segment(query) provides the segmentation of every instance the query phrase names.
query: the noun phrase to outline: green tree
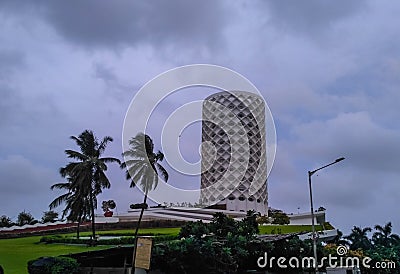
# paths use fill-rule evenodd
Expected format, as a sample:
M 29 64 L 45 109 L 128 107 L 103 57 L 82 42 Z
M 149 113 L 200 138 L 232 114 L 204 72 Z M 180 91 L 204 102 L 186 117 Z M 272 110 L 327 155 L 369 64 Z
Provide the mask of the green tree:
M 259 233 L 258 222 L 257 224 L 257 219 L 259 215 L 255 210 L 251 210 L 247 211 L 246 217 L 238 223 L 238 226 L 239 234 L 249 239 L 253 238 L 254 236 L 255 235 Z
M 43 215 L 41 221 L 43 223 L 47 223 L 51 222 L 52 223 L 57 221 L 58 217 L 59 214 L 56 212 L 52 210 L 47 211 L 43 212 Z
M 111 208 L 111 210 L 116 208 L 116 204 L 114 200 L 110 200 L 106 201 L 103 201 L 102 204 L 102 210 L 105 212 L 109 212 L 110 210 Z
M 232 218 L 228 216 L 227 216 L 221 212 L 217 212 L 213 214 L 213 216 L 212 220 L 210 224 L 211 231 L 218 237 L 225 238 L 228 234 L 229 233 L 236 233 L 238 229 L 238 223 Z
M 67 157 L 77 161 L 68 163 L 66 166 L 60 169 L 60 174 L 64 177 L 68 177 L 70 180 L 72 192 L 77 193 L 76 199 L 82 202 L 83 206 L 89 206 L 89 210 L 84 209 L 85 212 L 89 211 L 92 225 L 92 237 L 95 241 L 95 210 L 97 207 L 97 196 L 101 193 L 104 188 L 110 188 L 110 183 L 105 173 L 108 163 L 116 162 L 120 164 L 120 160 L 112 157 L 102 157 L 103 154 L 109 142 L 114 140 L 109 136 L 104 137 L 100 142 L 91 130 L 86 130 L 77 137 L 73 136 L 69 137 L 75 141 L 81 151 L 69 150 L 65 150 Z M 80 214 L 81 218 L 85 214 Z
M 268 215 L 273 219 L 272 222 L 272 224 L 276 224 L 283 225 L 288 224 L 290 223 L 290 219 L 289 219 L 288 215 L 280 210 L 272 210 L 274 211 L 270 211 Z
M 387 247 L 395 245 L 400 243 L 400 237 L 396 234 L 392 234 L 392 226 L 391 222 L 389 222 L 383 226 L 377 225 L 374 227 L 376 231 L 373 235 L 372 238 L 373 243 L 376 245 L 386 246 Z
M 341 245 L 346 246 L 350 246 L 349 240 L 348 242 L 343 236 L 343 232 L 338 229 L 337 231 L 337 235 L 333 240 L 329 241 L 327 241 L 327 243 L 337 245 L 335 246 Z
M 36 223 L 38 223 L 38 221 L 34 219 L 34 217 L 28 212 L 23 211 L 19 213 L 17 219 L 17 223 L 19 226 L 28 225 L 32 225 Z
M 10 218 L 5 215 L 2 215 L 0 218 L 0 227 L 10 227 L 14 225 L 14 224 L 11 220 Z
M 350 241 L 350 249 L 354 250 L 358 249 L 367 250 L 372 246 L 367 234 L 373 230 L 370 227 L 362 228 L 355 226 L 354 226 L 350 234 L 344 238 Z
M 66 190 L 67 192 L 54 199 L 49 206 L 50 209 L 54 209 L 62 204 L 65 204 L 64 209 L 62 213 L 62 218 L 67 217 L 67 220 L 74 222 L 77 222 L 77 237 L 79 240 L 80 230 L 80 224 L 85 220 L 90 218 L 90 204 L 88 198 L 83 191 L 79 191 L 79 185 L 73 183 L 73 180 L 69 177 L 67 177 L 67 182 L 63 183 L 58 183 L 51 186 L 51 190 L 57 189 Z
M 126 179 L 130 181 L 130 187 L 132 188 L 139 184 L 144 194 L 143 204 L 146 204 L 149 191 L 156 188 L 158 183 L 159 175 L 161 175 L 166 182 L 168 179 L 168 174 L 164 167 L 159 162 L 163 161 L 165 155 L 160 151 L 154 153 L 154 143 L 150 136 L 143 133 L 139 133 L 129 141 L 129 149 L 122 154 L 126 160 L 121 164 L 121 168 L 126 168 Z M 135 244 L 133 260 L 133 266 L 135 263 L 136 252 L 137 246 L 137 235 L 143 215 L 144 208 L 142 206 L 134 236 L 135 238 Z

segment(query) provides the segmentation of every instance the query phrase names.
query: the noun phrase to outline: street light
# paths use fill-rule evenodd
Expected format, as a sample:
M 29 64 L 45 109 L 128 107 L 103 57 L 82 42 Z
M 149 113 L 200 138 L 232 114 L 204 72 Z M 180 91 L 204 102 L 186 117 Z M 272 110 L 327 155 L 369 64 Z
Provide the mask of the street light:
M 345 159 L 346 158 L 342 157 L 337 159 L 333 162 L 324 166 L 319 168 L 312 171 L 308 171 L 309 186 L 310 198 L 311 209 L 312 227 L 312 232 L 313 248 L 313 252 L 315 264 L 315 270 L 316 274 L 318 270 L 317 253 L 317 249 L 316 245 L 317 241 L 317 237 L 315 229 L 314 212 L 313 204 L 312 191 L 311 176 L 317 172 L 318 171 L 325 168 L 337 163 Z

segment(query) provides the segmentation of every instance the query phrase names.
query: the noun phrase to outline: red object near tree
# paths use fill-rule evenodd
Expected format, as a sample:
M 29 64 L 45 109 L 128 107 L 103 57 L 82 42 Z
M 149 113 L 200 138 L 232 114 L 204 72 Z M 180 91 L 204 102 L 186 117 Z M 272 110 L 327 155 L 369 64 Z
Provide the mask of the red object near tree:
M 104 216 L 107 217 L 112 217 L 113 215 L 113 211 L 108 211 L 104 213 Z

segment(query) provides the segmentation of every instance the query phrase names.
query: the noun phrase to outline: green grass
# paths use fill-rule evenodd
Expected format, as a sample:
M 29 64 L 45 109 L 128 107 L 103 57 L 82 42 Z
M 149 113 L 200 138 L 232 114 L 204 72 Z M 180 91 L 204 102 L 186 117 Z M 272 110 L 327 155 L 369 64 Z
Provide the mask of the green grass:
M 299 232 L 311 232 L 312 230 L 312 226 L 310 225 L 266 225 L 264 226 L 259 226 L 260 234 L 281 234 Z M 319 225 L 317 225 L 316 228 L 317 231 L 322 230 L 322 227 Z
M 103 249 L 111 247 L 109 246 L 102 246 L 92 247 L 56 244 L 39 244 L 40 236 L 32 236 L 34 237 L 29 237 L 10 239 L 0 239 L 0 264 L 4 269 L 6 274 L 22 274 L 27 273 L 27 261 L 44 256 L 54 256 Z M 140 229 L 138 233 L 142 234 L 149 233 L 171 235 L 178 235 L 180 228 L 150 228 L 148 229 Z M 104 234 L 125 235 L 128 233 L 133 233 L 133 229 L 128 230 L 102 231 L 97 232 L 101 235 Z M 89 232 L 82 232 L 81 236 L 88 236 L 92 234 Z M 75 233 L 62 234 L 67 236 L 75 236 Z
M 7 274 L 20 274 L 27 273 L 27 261 L 43 256 L 56 256 L 64 254 L 77 253 L 92 250 L 104 249 L 104 247 L 92 247 L 64 245 L 52 244 L 48 245 L 44 244 L 38 244 L 39 240 L 42 236 L 36 236 L 32 237 L 28 237 L 12 239 L 0 239 L 0 263 Z

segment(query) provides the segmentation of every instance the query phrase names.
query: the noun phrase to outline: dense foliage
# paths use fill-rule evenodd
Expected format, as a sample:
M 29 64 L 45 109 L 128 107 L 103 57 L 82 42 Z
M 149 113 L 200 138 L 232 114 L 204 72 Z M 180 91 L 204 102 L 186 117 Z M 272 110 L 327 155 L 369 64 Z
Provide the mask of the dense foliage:
M 258 227 L 256 220 L 257 216 L 254 211 L 249 211 L 243 220 L 237 221 L 221 213 L 217 213 L 213 215 L 212 222 L 208 223 L 199 222 L 191 222 L 183 226 L 179 234 L 180 241 L 174 241 L 160 245 L 156 245 L 153 250 L 152 265 L 152 269 L 159 269 L 166 273 L 240 273 L 249 270 L 257 270 L 257 259 L 266 252 L 278 256 L 298 255 L 301 249 L 306 252 L 311 250 L 310 243 L 304 243 L 293 236 L 286 245 L 286 240 L 278 241 L 274 244 L 262 241 L 257 239 Z
M 116 208 L 116 204 L 114 200 L 110 200 L 106 201 L 103 201 L 102 204 L 102 210 L 105 212 L 109 212 L 111 210 Z
M 0 218 L 0 227 L 10 227 L 14 225 L 14 224 L 11 220 L 10 218 L 5 215 L 2 215 Z
M 41 222 L 43 223 L 47 223 L 49 222 L 53 223 L 53 222 L 57 221 L 59 214 L 56 212 L 51 210 L 49 211 L 45 211 L 43 214 Z
M 354 226 L 350 234 L 342 238 L 342 233 L 333 241 L 325 247 L 325 255 L 331 254 L 336 255 L 338 246 L 345 246 L 348 248 L 348 252 L 343 256 L 348 257 L 357 257 L 361 260 L 367 257 L 371 258 L 371 261 L 367 264 L 372 268 L 367 268 L 360 264 L 362 273 L 400 273 L 400 237 L 396 234 L 392 234 L 392 225 L 390 221 L 384 226 L 377 225 L 374 227 L 375 231 L 370 238 L 368 234 L 373 230 L 369 227 L 363 228 Z M 379 269 L 374 267 L 378 265 L 382 267 Z
M 271 224 L 277 224 L 282 225 L 289 224 L 290 222 L 290 220 L 286 213 L 280 210 L 269 210 L 268 213 L 269 218 L 272 220 Z
M 43 257 L 38 259 L 32 260 L 28 262 L 28 274 L 63 274 L 67 273 L 71 274 L 75 274 L 79 272 L 79 264 L 74 259 L 65 257 Z
M 38 221 L 28 212 L 23 211 L 19 213 L 17 219 L 17 225 L 21 226 L 26 225 L 32 225 L 38 223 Z

